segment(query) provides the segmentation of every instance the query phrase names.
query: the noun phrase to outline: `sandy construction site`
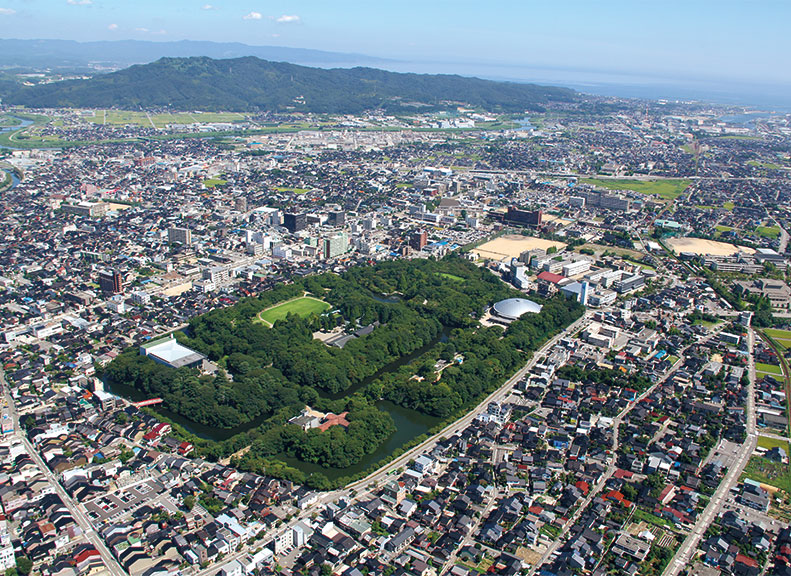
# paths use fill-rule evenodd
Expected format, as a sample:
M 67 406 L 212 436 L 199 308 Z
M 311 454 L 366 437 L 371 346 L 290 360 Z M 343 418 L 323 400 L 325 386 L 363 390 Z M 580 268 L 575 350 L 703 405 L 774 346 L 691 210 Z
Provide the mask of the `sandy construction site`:
M 505 235 L 492 240 L 470 251 L 483 259 L 502 260 L 508 258 L 515 258 L 525 251 L 538 248 L 545 250 L 553 246 L 560 249 L 566 246 L 563 243 L 544 239 L 518 235 Z
M 732 244 L 705 239 L 686 237 L 667 239 L 666 244 L 678 254 L 685 252 L 693 253 L 699 255 L 722 256 L 732 255 L 741 252 L 748 254 L 754 254 L 754 249 L 746 247 L 740 247 Z

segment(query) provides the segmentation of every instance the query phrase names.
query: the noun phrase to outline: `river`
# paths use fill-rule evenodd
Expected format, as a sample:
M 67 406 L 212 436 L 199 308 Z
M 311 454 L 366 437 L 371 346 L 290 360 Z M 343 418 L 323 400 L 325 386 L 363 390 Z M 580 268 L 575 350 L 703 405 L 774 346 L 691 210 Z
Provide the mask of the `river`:
M 14 126 L 10 126 L 0 127 L 0 134 L 10 132 L 14 132 L 25 128 L 33 124 L 33 121 L 26 119 L 13 116 L 6 116 L 20 122 L 20 123 Z M 7 149 L 16 150 L 20 148 L 18 148 L 7 146 L 1 146 L 0 144 L 0 149 L 4 148 Z M 12 186 L 16 184 L 12 184 Z

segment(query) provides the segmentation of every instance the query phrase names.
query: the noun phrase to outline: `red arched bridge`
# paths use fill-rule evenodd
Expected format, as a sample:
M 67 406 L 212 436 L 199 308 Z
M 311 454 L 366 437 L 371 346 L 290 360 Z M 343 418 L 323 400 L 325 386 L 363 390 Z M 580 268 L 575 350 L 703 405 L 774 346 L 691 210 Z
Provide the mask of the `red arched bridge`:
M 138 408 L 159 404 L 163 402 L 162 398 L 154 398 L 142 401 L 133 403 L 134 406 Z

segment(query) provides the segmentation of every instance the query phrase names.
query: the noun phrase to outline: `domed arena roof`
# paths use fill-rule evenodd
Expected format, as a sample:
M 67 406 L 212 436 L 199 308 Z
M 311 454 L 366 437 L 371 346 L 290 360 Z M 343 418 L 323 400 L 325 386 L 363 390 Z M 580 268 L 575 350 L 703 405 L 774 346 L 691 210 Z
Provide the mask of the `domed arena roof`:
M 527 313 L 540 313 L 542 306 L 531 300 L 520 298 L 510 298 L 495 303 L 493 307 L 493 311 L 496 315 L 509 320 L 515 320 Z

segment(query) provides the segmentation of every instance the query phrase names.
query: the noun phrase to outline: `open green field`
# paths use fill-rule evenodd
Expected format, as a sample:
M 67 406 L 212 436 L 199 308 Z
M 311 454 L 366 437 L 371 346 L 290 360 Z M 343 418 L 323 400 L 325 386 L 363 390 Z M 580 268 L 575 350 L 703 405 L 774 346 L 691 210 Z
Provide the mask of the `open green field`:
M 731 201 L 727 201 L 723 203 L 723 208 L 729 211 L 732 211 L 735 207 L 735 203 Z
M 778 329 L 765 329 L 764 333 L 773 339 L 778 346 L 784 349 L 791 348 L 791 331 Z
M 757 445 L 768 450 L 775 447 L 779 447 L 785 450 L 787 455 L 789 454 L 789 442 L 784 440 L 780 440 L 775 438 L 771 438 L 759 435 Z
M 19 120 L 13 117 L 9 116 L 0 116 L 0 127 L 11 127 L 16 126 L 20 124 Z
M 755 228 L 754 232 L 760 236 L 773 239 L 778 238 L 780 234 L 780 228 L 777 226 L 759 226 Z
M 760 363 L 756 363 L 756 371 L 780 376 L 782 373 L 781 367 L 777 365 L 766 364 Z
M 277 192 L 288 192 L 296 194 L 305 194 L 311 190 L 305 188 L 287 187 L 276 187 Z
M 692 181 L 685 179 L 641 180 L 619 179 L 589 178 L 582 178 L 579 183 L 587 184 L 611 190 L 629 190 L 648 195 L 656 195 L 666 200 L 670 201 L 674 200 L 682 194 L 690 185 Z
M 459 276 L 451 274 L 439 272 L 436 275 L 445 279 L 447 279 L 454 282 L 461 282 L 461 283 L 465 282 L 465 279 Z
M 777 170 L 782 169 L 782 166 L 771 162 L 763 162 L 752 160 L 747 162 L 748 166 L 758 167 L 768 169 Z
M 225 180 L 219 179 L 213 178 L 215 179 L 208 179 L 203 181 L 204 186 L 208 188 L 213 188 L 217 186 L 222 186 L 226 184 L 228 182 Z
M 330 308 L 329 304 L 321 300 L 311 297 L 305 296 L 279 304 L 262 311 L 258 315 L 258 319 L 267 325 L 271 326 L 277 321 L 285 318 L 289 314 L 295 314 L 302 317 L 305 317 L 323 312 Z

